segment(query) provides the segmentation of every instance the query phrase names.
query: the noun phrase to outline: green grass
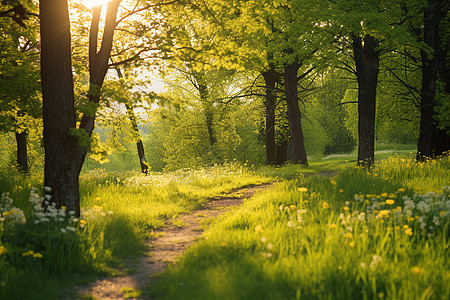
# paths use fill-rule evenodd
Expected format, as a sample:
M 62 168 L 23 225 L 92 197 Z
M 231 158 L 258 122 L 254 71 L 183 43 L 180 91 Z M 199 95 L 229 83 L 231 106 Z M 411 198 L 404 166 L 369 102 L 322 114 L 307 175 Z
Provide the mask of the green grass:
M 450 298 L 449 275 L 449 203 L 443 203 L 443 197 L 448 200 L 449 188 L 443 194 L 442 187 L 449 184 L 449 158 L 423 163 L 414 163 L 407 157 L 399 156 L 380 162 L 372 173 L 353 168 L 342 171 L 333 178 L 300 175 L 293 165 L 278 169 L 277 174 L 286 178 L 272 189 L 246 202 L 239 210 L 221 217 L 205 234 L 205 239 L 188 250 L 177 267 L 166 271 L 159 283 L 153 285 L 149 292 L 160 299 L 432 299 L 446 299 Z M 428 204 L 431 208 L 428 212 L 420 210 L 417 206 L 408 217 L 407 208 L 408 199 Z M 440 190 L 441 196 L 428 195 L 423 197 L 413 195 L 422 194 L 424 190 L 436 192 Z M 299 192 L 298 187 L 306 187 L 308 192 Z M 395 205 L 386 204 L 387 199 L 393 200 Z
M 9 221 L 0 221 L 0 299 L 58 299 L 60 292 L 78 283 L 87 282 L 102 274 L 120 274 L 128 270 L 121 270 L 123 258 L 142 254 L 144 240 L 152 235 L 153 229 L 163 226 L 165 220 L 198 208 L 210 198 L 227 193 L 236 188 L 268 182 L 277 182 L 273 188 L 247 201 L 238 209 L 215 220 L 208 220 L 212 225 L 205 234 L 205 238 L 188 251 L 176 268 L 168 270 L 157 285 L 141 293 L 164 299 L 364 299 L 446 299 L 450 297 L 449 278 L 449 203 L 437 200 L 444 186 L 449 186 L 449 157 L 416 164 L 413 150 L 381 150 L 376 153 L 376 167 L 370 172 L 356 168 L 356 154 L 311 158 L 309 166 L 248 167 L 233 163 L 202 169 L 189 169 L 166 173 L 151 173 L 148 177 L 135 172 L 107 172 L 103 170 L 84 170 L 81 179 L 80 192 L 83 211 L 82 220 L 34 224 L 33 207 L 28 201 L 31 188 L 42 185 L 42 179 L 35 175 L 23 176 L 12 170 L 1 170 L 0 189 L 14 200 L 13 206 L 23 209 L 28 223 L 14 225 Z M 410 200 L 430 205 L 429 212 L 423 212 L 416 207 L 408 217 L 406 213 Z M 142 291 L 123 290 L 130 297 Z M 394 201 L 392 207 L 386 203 L 387 199 Z M 307 192 L 299 192 L 299 187 L 305 187 Z M 77 231 L 70 233 L 66 226 Z
M 10 197 L 14 199 L 13 206 L 21 208 L 25 213 L 27 220 L 26 224 L 18 224 L 8 219 L 0 222 L 0 298 L 19 299 L 57 299 L 61 288 L 80 282 L 85 282 L 101 274 L 120 274 L 121 263 L 123 258 L 142 254 L 144 239 L 152 236 L 152 230 L 163 226 L 165 220 L 179 214 L 186 213 L 206 202 L 208 198 L 227 193 L 236 188 L 255 184 L 259 184 L 272 180 L 236 164 L 229 164 L 197 170 L 182 170 L 166 174 L 154 173 L 147 176 L 132 172 L 108 173 L 98 170 L 84 173 L 81 179 L 80 189 L 82 212 L 82 220 L 50 221 L 34 223 L 39 217 L 32 215 L 33 207 L 28 201 L 31 187 L 42 183 L 39 178 L 20 176 L 11 171 L 5 171 L 0 182 L 0 190 L 10 192 Z M 10 207 L 0 211 L 10 213 Z M 31 250 L 32 255 L 22 256 Z M 36 293 L 38 284 L 40 293 Z M 76 232 L 69 231 L 74 228 Z

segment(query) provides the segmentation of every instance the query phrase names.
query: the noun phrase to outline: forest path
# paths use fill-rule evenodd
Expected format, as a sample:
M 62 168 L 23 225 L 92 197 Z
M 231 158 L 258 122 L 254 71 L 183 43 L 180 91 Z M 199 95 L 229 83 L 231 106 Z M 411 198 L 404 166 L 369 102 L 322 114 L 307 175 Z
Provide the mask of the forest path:
M 211 218 L 215 218 L 227 212 L 231 209 L 241 204 L 244 200 L 252 197 L 255 193 L 267 189 L 274 184 L 265 184 L 232 190 L 228 195 L 213 198 L 201 208 L 185 215 L 181 215 L 174 219 L 170 219 L 166 221 L 166 226 L 155 231 L 156 237 L 146 242 L 147 252 L 145 255 L 136 259 L 126 261 L 124 269 L 133 271 L 132 273 L 122 276 L 111 276 L 100 279 L 88 285 L 75 287 L 70 296 L 62 297 L 62 299 L 150 299 L 145 295 L 140 293 L 151 281 L 153 277 L 167 268 L 169 264 L 176 264 L 177 258 L 181 256 L 187 248 L 193 244 L 203 233 L 203 223 Z

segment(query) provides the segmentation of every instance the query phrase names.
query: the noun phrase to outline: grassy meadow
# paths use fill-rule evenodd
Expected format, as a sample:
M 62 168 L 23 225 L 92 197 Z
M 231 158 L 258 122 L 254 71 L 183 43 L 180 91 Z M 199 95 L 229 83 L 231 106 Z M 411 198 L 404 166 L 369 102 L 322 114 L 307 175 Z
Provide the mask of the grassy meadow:
M 161 279 L 143 293 L 159 299 L 450 299 L 449 239 L 450 201 L 450 163 L 447 157 L 418 164 L 408 149 L 378 149 L 376 167 L 370 172 L 355 167 L 355 154 L 337 155 L 312 159 L 309 166 L 257 167 L 231 163 L 199 169 L 188 169 L 165 173 L 152 173 L 147 176 L 128 171 L 84 170 L 81 179 L 82 218 L 76 218 L 62 209 L 41 210 L 42 196 L 42 179 L 35 175 L 23 176 L 4 168 L 0 177 L 0 190 L 3 194 L 0 203 L 0 299 L 58 299 L 61 291 L 105 274 L 122 274 L 128 271 L 121 269 L 123 259 L 143 254 L 143 240 L 153 237 L 153 229 L 160 228 L 165 221 L 199 207 L 211 198 L 248 185 L 275 182 L 274 187 L 248 200 L 240 207 L 214 221 L 200 241 L 187 251 L 176 268 L 170 268 L 161 275 Z

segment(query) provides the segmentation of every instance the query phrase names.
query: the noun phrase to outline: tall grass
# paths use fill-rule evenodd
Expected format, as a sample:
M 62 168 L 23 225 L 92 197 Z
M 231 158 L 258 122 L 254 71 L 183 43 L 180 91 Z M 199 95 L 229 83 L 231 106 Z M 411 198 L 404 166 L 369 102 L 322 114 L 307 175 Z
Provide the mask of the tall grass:
M 223 216 L 206 232 L 202 241 L 189 249 L 177 267 L 166 271 L 159 284 L 153 286 L 148 292 L 163 299 L 446 299 L 450 299 L 449 272 L 449 225 L 450 215 L 449 184 L 449 158 L 418 164 L 403 155 L 378 162 L 374 172 L 368 173 L 362 169 L 352 168 L 342 172 L 333 178 L 299 175 L 293 166 L 278 170 L 278 177 L 284 176 L 287 180 L 280 182 L 271 190 L 248 201 L 235 213 Z

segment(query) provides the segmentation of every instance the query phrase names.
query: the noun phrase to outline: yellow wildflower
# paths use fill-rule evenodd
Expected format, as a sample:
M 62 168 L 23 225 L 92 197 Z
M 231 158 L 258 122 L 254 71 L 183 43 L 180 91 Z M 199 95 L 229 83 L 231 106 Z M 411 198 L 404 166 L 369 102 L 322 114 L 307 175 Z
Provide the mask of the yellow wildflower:
M 44 256 L 42 254 L 38 253 L 34 253 L 33 256 L 35 258 L 41 258 Z
M 342 209 L 345 211 L 348 211 L 349 209 L 350 208 L 346 206 Z
M 101 206 L 95 205 L 93 206 L 93 210 L 102 210 L 103 208 Z
M 330 184 L 336 185 L 338 183 L 334 180 L 329 181 L 332 183 Z
M 220 243 L 221 248 L 222 247 L 223 247 L 227 246 L 227 242 L 223 241 Z
M 411 268 L 412 273 L 417 274 L 422 273 L 423 270 L 419 267 L 417 266 L 415 266 Z
M 409 227 L 406 223 L 404 226 L 403 224 L 403 229 L 408 229 Z
M 101 197 L 97 197 L 93 200 L 97 202 L 101 200 Z
M 389 210 L 381 210 L 379 214 L 382 216 L 388 216 L 390 212 Z
M 354 243 L 353 241 L 349 243 L 349 245 L 352 249 L 355 245 L 355 241 Z
M 66 210 L 66 206 L 61 206 L 62 211 L 63 210 Z
M 393 198 L 397 196 L 394 194 L 389 194 L 388 196 L 389 198 Z
M 79 221 L 80 225 L 86 225 L 87 221 L 86 223 L 86 220 L 82 219 Z
M 369 200 L 365 200 L 365 204 L 368 205 L 372 204 L 371 203 Z
M 13 214 L 15 212 L 12 210 L 10 210 L 5 212 L 4 211 L 3 216 L 8 216 Z
M 340 189 L 339 192 L 342 193 L 345 191 L 342 189 Z
M 257 225 L 254 230 L 256 231 L 254 232 L 263 232 L 263 230 L 262 225 Z
M 323 202 L 322 205 L 323 209 L 328 209 L 329 208 L 329 204 L 327 202 Z
M 445 215 L 447 212 L 448 211 L 441 211 L 440 214 L 441 217 Z
M 291 210 L 295 210 L 296 208 L 296 206 L 295 205 L 291 205 L 289 206 Z
M 413 234 L 412 229 L 411 228 L 407 228 L 406 230 L 405 228 L 405 234 L 409 235 L 410 236 L 414 235 Z
M 398 192 L 405 192 L 405 189 L 404 188 L 400 188 L 399 187 Z
M 300 192 L 307 192 L 307 188 L 305 187 L 299 187 L 298 190 Z
M 382 193 L 381 196 L 383 197 L 387 197 L 388 195 L 388 193 Z
M 413 217 L 408 217 L 408 221 L 412 222 L 413 221 L 416 219 Z
M 0 255 L 7 253 L 7 248 L 2 245 L 1 247 L 0 245 Z
M 24 256 L 29 256 L 34 254 L 34 251 L 33 250 L 29 250 L 29 251 L 22 253 L 22 256 L 26 257 Z
M 385 204 L 392 205 L 396 202 L 392 199 L 388 199 L 385 201 L 387 203 Z
M 350 232 L 348 232 L 344 234 L 344 238 L 352 239 L 353 238 L 353 234 Z
M 327 226 L 331 229 L 333 229 L 337 227 L 335 224 L 328 224 Z

